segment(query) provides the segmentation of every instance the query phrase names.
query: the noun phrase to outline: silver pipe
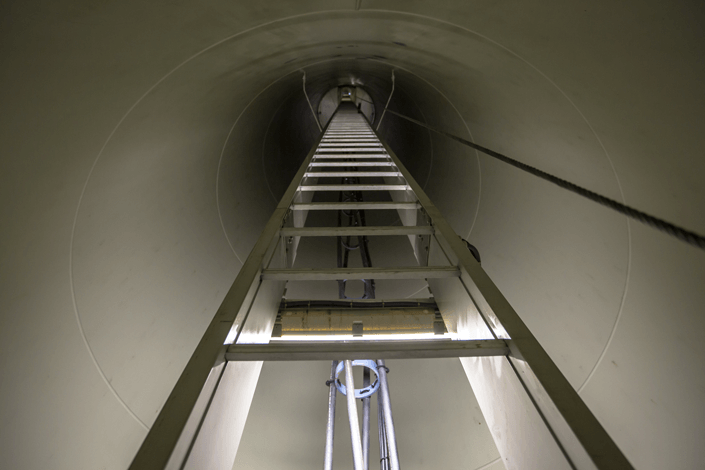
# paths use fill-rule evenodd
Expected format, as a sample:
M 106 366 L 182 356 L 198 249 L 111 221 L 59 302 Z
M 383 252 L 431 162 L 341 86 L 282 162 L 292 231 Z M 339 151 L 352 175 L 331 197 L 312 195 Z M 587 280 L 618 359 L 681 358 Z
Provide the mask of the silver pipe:
M 393 421 L 389 390 L 387 378 L 387 374 L 384 360 L 377 360 L 380 385 L 378 392 L 381 394 L 381 399 L 383 410 L 387 441 L 387 445 L 389 453 L 389 466 L 390 470 L 400 470 L 400 468 L 395 430 Z
M 326 438 L 324 458 L 324 470 L 333 470 L 333 464 L 334 433 L 335 423 L 335 411 L 337 391 L 335 384 L 335 371 L 339 361 L 332 361 L 331 370 L 331 374 L 329 384 L 328 413 L 328 419 L 326 431 Z
M 381 394 L 378 390 L 377 394 L 378 400 L 378 432 L 380 453 L 380 470 L 389 470 L 388 451 L 387 449 L 386 434 L 384 422 L 383 408 Z
M 369 470 L 370 435 L 370 397 L 362 398 L 363 409 L 362 428 L 362 441 L 363 465 L 365 470 Z M 363 388 L 367 388 L 370 384 L 370 370 L 365 367 L 363 374 Z
M 355 398 L 355 388 L 351 360 L 345 360 L 346 386 L 346 395 L 349 419 L 353 458 L 353 466 L 354 470 L 363 470 L 363 462 L 362 447 L 359 423 Z

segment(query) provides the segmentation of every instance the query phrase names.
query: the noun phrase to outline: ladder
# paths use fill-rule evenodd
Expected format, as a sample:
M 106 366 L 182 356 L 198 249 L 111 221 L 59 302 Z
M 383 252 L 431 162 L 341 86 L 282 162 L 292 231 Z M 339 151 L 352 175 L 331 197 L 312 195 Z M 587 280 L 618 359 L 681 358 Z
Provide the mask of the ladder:
M 371 360 L 380 381 L 381 439 L 389 450 L 389 466 L 381 468 L 399 469 L 384 359 L 459 357 L 507 468 L 547 469 L 630 469 L 630 464 L 458 236 L 395 155 L 352 104 L 342 103 L 306 158 L 271 217 L 132 462 L 130 469 L 231 469 L 263 361 L 333 360 L 329 399 L 335 399 L 336 361 L 344 361 L 348 383 L 352 385 L 351 361 Z M 346 237 L 358 237 L 359 247 L 370 237 L 406 235 L 418 265 L 314 268 L 295 267 L 297 249 L 303 237 Z M 325 301 L 283 298 L 288 281 L 331 282 L 356 279 L 365 282 L 365 299 Z M 329 211 L 333 214 L 382 210 L 396 210 L 402 226 L 306 226 L 310 211 Z M 407 300 L 373 298 L 372 280 L 426 280 L 434 298 Z M 365 329 L 400 333 L 401 316 L 415 318 L 414 331 L 432 332 L 441 337 L 446 330 L 454 334 L 457 340 L 421 340 L 367 341 Z M 356 341 L 270 342 L 270 338 L 292 333 L 363 335 Z M 337 201 L 314 201 L 314 194 L 390 195 L 386 200 L 373 200 L 369 197 L 341 198 Z M 307 315 L 308 330 L 285 324 L 281 312 Z M 350 413 L 355 468 L 368 468 L 356 451 L 357 413 Z M 337 315 L 336 327 L 316 328 L 315 315 L 323 311 L 326 318 Z M 329 413 L 329 435 L 326 445 L 326 463 L 332 454 L 332 433 Z M 348 404 L 354 408 L 354 393 L 347 393 Z M 369 386 L 368 371 L 362 388 Z M 364 321 L 351 321 L 356 315 Z M 344 183 L 328 182 L 340 178 Z

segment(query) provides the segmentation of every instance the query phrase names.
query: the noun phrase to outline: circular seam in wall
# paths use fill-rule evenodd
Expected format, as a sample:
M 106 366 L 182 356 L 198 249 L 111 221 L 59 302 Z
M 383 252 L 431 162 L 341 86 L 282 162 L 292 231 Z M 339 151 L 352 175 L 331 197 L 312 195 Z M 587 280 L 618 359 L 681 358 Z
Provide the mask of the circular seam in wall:
M 265 91 L 278 82 L 297 70 L 291 70 L 272 82 L 255 95 L 243 109 L 234 122 L 224 141 L 216 172 L 216 204 L 219 218 L 224 235 L 231 249 L 239 261 L 244 264 L 236 251 L 229 238 L 225 228 L 221 213 L 219 201 L 219 179 L 220 171 L 225 150 L 232 134 L 237 124 L 244 113 L 255 100 Z M 457 109 L 443 93 L 427 80 L 419 76 L 403 67 L 393 65 L 388 62 L 375 59 L 370 59 L 386 65 L 394 69 L 395 68 L 401 69 L 425 82 L 440 94 L 453 108 L 456 112 L 466 128 L 472 139 L 472 136 L 462 116 Z M 344 58 L 331 58 L 307 64 L 298 70 L 303 70 L 307 67 L 315 66 L 324 63 L 350 59 Z M 265 180 L 275 202 L 278 203 L 266 178 L 266 172 L 263 167 L 265 175 Z M 284 105 L 282 103 L 274 114 L 268 125 L 267 133 L 277 111 Z M 479 157 L 477 157 L 478 166 L 479 171 Z M 418 109 L 418 106 L 412 98 L 412 100 Z M 479 205 L 479 192 L 478 194 L 478 207 Z M 475 215 L 475 221 L 477 216 L 477 209 Z
M 235 128 L 243 114 L 256 99 L 269 88 L 289 75 L 299 70 L 297 69 L 286 73 L 270 83 L 253 97 L 243 109 L 234 122 L 224 141 L 217 167 L 216 178 L 216 205 L 219 218 L 224 235 L 231 249 L 239 261 L 244 264 L 231 243 L 225 228 L 222 217 L 220 207 L 218 193 L 219 195 L 219 177 L 224 153 L 231 136 Z M 265 134 L 263 143 L 262 158 L 263 172 L 265 176 L 265 181 L 275 203 L 278 204 L 279 202 L 273 192 L 266 177 L 266 172 L 264 168 L 264 148 L 267 134 L 276 114 L 284 103 L 283 101 L 274 113 L 269 123 Z M 339 59 L 327 59 L 306 65 L 306 67 L 312 66 Z
M 215 188 L 216 194 L 216 203 L 218 215 L 224 235 L 231 249 L 239 261 L 244 264 L 232 244 L 225 228 L 221 212 L 219 197 L 219 184 L 220 174 L 224 153 L 231 136 L 241 117 L 253 102 L 264 92 L 284 78 L 292 73 L 297 72 L 295 71 L 288 72 L 273 81 L 254 96 L 243 109 L 238 116 L 231 127 L 224 141 L 217 167 Z M 273 193 L 272 194 L 275 204 L 278 203 Z
M 501 456 L 479 467 L 474 470 L 484 470 L 488 468 L 502 459 L 502 457 Z
M 293 19 L 316 16 L 328 13 L 347 13 L 347 11 L 333 10 L 323 10 L 315 12 L 304 13 L 274 20 L 247 29 L 222 39 L 194 54 L 176 66 L 145 91 L 120 119 L 108 136 L 93 162 L 90 168 L 78 200 L 71 231 L 69 251 L 69 281 L 75 316 L 81 337 L 92 360 L 104 382 L 114 396 L 130 415 L 145 429 L 149 428 L 129 407 L 116 391 L 106 376 L 97 360 L 84 331 L 79 310 L 77 304 L 73 272 L 73 264 L 74 242 L 78 218 L 87 187 L 96 166 L 109 142 L 130 113 L 158 86 L 171 75 L 193 59 L 214 48 L 228 41 L 267 26 Z M 466 28 L 441 20 L 413 13 L 385 10 L 377 10 L 371 9 L 365 11 L 387 13 L 394 15 L 422 18 L 432 22 L 446 24 L 483 38 L 510 53 L 534 69 L 559 91 L 577 111 L 589 127 L 604 150 L 616 178 L 622 201 L 624 202 L 624 194 L 612 161 L 594 129 L 570 98 L 551 80 L 537 68 L 517 54 L 493 40 Z M 612 332 L 604 349 L 593 370 L 580 388 L 582 390 L 587 382 L 592 376 L 605 354 L 617 327 L 625 301 L 631 263 L 631 234 L 629 222 L 627 220 L 628 252 L 628 259 L 624 293 L 618 314 L 614 324 Z
M 273 198 L 275 204 L 278 204 L 279 202 L 271 187 L 269 180 L 267 177 L 268 172 L 266 171 L 265 164 L 265 153 L 266 141 L 271 125 L 280 109 L 291 97 L 295 95 L 299 91 L 296 91 L 291 93 L 287 99 L 282 101 L 273 114 L 270 120 L 264 135 L 262 147 L 262 158 L 261 158 L 263 174 L 264 174 L 265 182 L 269 191 Z M 321 62 L 310 64 L 306 66 L 316 65 Z
M 405 68 L 400 66 L 395 66 L 395 67 L 412 75 L 423 81 L 431 87 L 446 100 L 457 114 L 467 131 L 471 141 L 475 141 L 467 124 L 462 115 L 449 98 L 428 80 Z M 478 167 L 478 200 L 476 206 L 475 215 L 467 236 L 466 239 L 469 238 L 470 233 L 474 227 L 480 207 L 481 187 L 481 170 L 479 154 L 477 150 L 475 150 L 475 154 Z M 387 62 L 376 59 L 369 59 L 372 60 L 390 65 Z
M 560 92 L 581 117 L 590 130 L 602 149 L 606 157 L 614 175 L 620 195 L 621 202 L 626 204 L 626 201 L 621 183 L 612 160 L 603 143 L 597 134 L 594 128 L 577 106 L 563 90 L 552 80 L 537 67 L 521 56 L 513 51 L 488 37 L 458 25 L 445 21 L 414 13 L 408 13 L 396 12 L 388 10 L 377 10 L 371 9 L 367 11 L 375 11 L 412 16 L 446 24 L 460 29 L 483 38 L 508 52 L 526 64 L 538 73 Z M 627 294 L 631 270 L 632 256 L 632 250 L 631 229 L 629 220 L 625 217 L 627 233 L 627 267 L 625 275 L 625 281 L 623 293 L 615 320 L 609 336 L 602 351 L 595 364 L 580 387 L 577 388 L 578 392 L 582 391 L 593 376 L 604 358 L 609 347 L 614 337 L 623 312 Z M 478 202 L 478 211 L 479 213 L 479 200 Z M 470 230 L 474 227 L 474 222 Z M 467 238 L 469 238 L 470 231 Z
M 230 137 L 241 116 L 254 101 L 265 91 L 273 85 L 297 70 L 295 70 L 285 74 L 271 83 L 257 94 L 245 107 L 236 120 L 230 130 L 225 140 L 219 161 L 217 173 L 219 175 L 223 156 Z M 456 112 L 466 128 L 472 140 L 472 135 L 464 119 L 457 109 L 444 94 L 428 81 L 402 67 L 394 66 L 387 62 L 375 59 L 370 59 L 390 66 L 390 67 L 403 70 L 425 82 L 439 93 L 453 108 Z M 263 171 L 266 179 L 266 172 L 264 168 L 264 143 L 271 124 L 276 114 L 284 103 L 281 103 L 273 115 L 269 122 L 264 138 L 262 155 Z M 475 470 L 481 470 L 486 469 L 501 460 L 501 456 L 476 468 Z M 335 58 L 320 61 L 305 65 L 302 69 L 323 63 L 341 60 L 348 60 L 343 58 Z M 224 227 L 220 213 L 220 207 L 218 203 L 218 214 L 227 240 L 236 256 L 238 256 L 231 244 Z M 406 297 L 408 298 L 427 288 L 428 284 L 422 287 L 422 288 Z M 267 186 L 275 201 L 277 202 L 269 184 L 267 180 Z M 478 171 L 480 165 L 478 152 L 475 150 L 478 166 Z M 216 199 L 218 195 L 217 189 L 219 178 L 217 175 L 216 180 Z M 422 115 L 424 114 L 412 98 L 412 101 Z M 477 213 L 479 209 L 479 190 L 478 193 L 478 207 L 473 224 L 477 217 Z M 430 168 L 429 173 L 425 186 L 430 178 Z M 429 135 L 432 144 L 432 138 L 429 130 Z M 481 177 L 478 173 L 478 181 Z
M 349 60 L 344 58 L 335 58 L 331 59 L 326 59 L 308 64 L 300 68 L 286 73 L 272 82 L 260 91 L 243 109 L 233 124 L 225 139 L 221 152 L 217 168 L 216 181 L 216 204 L 219 217 L 224 235 L 232 251 L 242 264 L 242 261 L 236 252 L 229 238 L 223 223 L 218 196 L 219 192 L 219 176 L 223 158 L 226 147 L 235 128 L 238 122 L 244 113 L 249 107 L 262 93 L 287 76 L 293 73 L 304 69 L 313 66 L 328 62 L 340 60 Z M 264 168 L 264 154 L 262 160 L 263 172 L 265 176 L 265 181 L 270 192 L 276 204 L 280 203 L 279 202 L 273 192 L 266 176 L 267 173 Z M 266 137 L 272 122 L 278 111 L 284 103 L 282 102 L 273 115 L 268 125 L 267 131 L 265 133 L 265 143 Z M 264 141 L 263 143 L 263 154 L 264 152 Z
M 433 167 L 433 160 L 434 156 L 433 149 L 433 139 L 431 131 L 427 129 L 430 145 L 430 154 L 431 154 L 428 172 L 425 183 L 421 186 L 424 191 L 430 179 L 431 172 Z M 399 91 L 405 94 L 405 97 L 411 101 L 414 105 L 421 115 L 424 123 L 428 124 L 425 115 L 414 99 L 413 99 L 409 93 L 404 92 L 402 87 L 398 87 Z M 405 297 L 408 298 L 424 289 L 425 287 Z M 401 218 L 397 218 L 391 225 L 396 225 L 397 222 L 401 222 Z
M 267 177 L 267 173 L 265 166 L 265 150 L 266 146 L 267 138 L 271 125 L 279 111 L 285 103 L 285 100 L 282 100 L 281 104 L 280 104 L 272 115 L 272 117 L 269 122 L 263 138 L 262 147 L 262 156 L 261 160 L 262 166 L 262 170 L 265 178 L 265 182 L 270 193 L 275 203 L 279 202 L 273 192 L 271 186 Z
M 430 179 L 431 171 L 432 173 L 434 155 L 433 148 L 433 137 L 431 131 L 428 129 L 426 129 L 429 137 L 430 145 L 430 157 L 429 168 L 427 174 L 426 180 L 422 186 L 422 189 L 425 191 L 427 185 Z M 404 92 L 402 87 L 399 87 L 399 90 L 403 92 L 406 96 L 414 105 L 421 115 L 424 123 L 429 124 L 423 112 L 416 102 L 409 93 Z
M 172 74 L 189 62 L 207 51 L 241 35 L 272 24 L 300 17 L 322 14 L 330 11 L 321 11 L 319 12 L 297 15 L 272 21 L 249 29 L 228 37 L 209 46 L 188 58 L 161 78 L 144 93 L 127 111 L 118 122 L 109 135 L 101 148 L 92 165 L 82 189 L 77 205 L 72 226 L 69 251 L 69 274 L 72 302 L 77 323 L 81 337 L 92 361 L 104 382 L 118 401 L 125 409 L 144 429 L 148 430 L 149 426 L 137 416 L 122 398 L 107 377 L 96 357 L 85 333 L 77 304 L 73 274 L 73 261 L 74 241 L 78 218 L 84 195 L 94 170 L 105 149 L 118 129 L 128 116 L 141 102 L 147 96 Z M 229 138 L 243 113 L 261 93 L 288 75 L 297 70 L 292 70 L 271 83 L 257 94 L 242 111 L 231 128 L 225 140 L 219 161 L 216 177 L 216 204 L 219 218 L 225 238 L 238 261 L 244 264 L 234 248 L 225 230 L 221 214 L 218 195 L 218 183 L 223 154 Z M 329 59 L 305 65 L 307 67 L 335 60 L 346 60 L 344 59 Z M 440 91 L 426 80 L 422 79 L 444 96 Z M 415 74 L 399 66 L 410 74 Z M 377 61 L 389 65 L 386 61 Z
M 425 284 L 424 286 L 406 297 L 407 298 L 411 298 L 412 296 L 417 294 L 423 290 L 429 287 L 428 284 Z
M 406 69 L 402 67 L 395 66 L 387 62 L 375 59 L 368 59 L 371 61 L 379 62 L 394 68 L 401 69 L 425 82 L 446 99 L 456 112 L 466 128 L 472 140 L 472 135 L 469 130 L 466 123 L 463 118 L 452 103 L 448 99 L 448 98 L 429 82 Z M 272 196 L 275 203 L 279 202 L 273 192 L 269 183 L 266 170 L 264 167 L 264 154 L 266 139 L 272 123 L 277 113 L 284 103 L 282 102 L 272 116 L 265 132 L 262 151 L 262 165 L 266 183 L 269 191 Z M 239 115 L 225 140 L 218 165 L 218 172 L 219 174 L 224 151 L 231 134 L 240 118 L 242 114 L 260 94 L 272 85 L 286 76 L 293 72 L 293 71 L 281 77 L 269 85 L 250 101 L 241 114 Z M 429 182 L 433 161 L 433 141 L 431 132 L 428 131 L 429 137 L 431 141 L 431 160 L 429 167 L 428 175 L 423 186 L 424 189 Z M 333 58 L 307 64 L 300 69 L 303 70 L 307 67 L 311 67 L 317 65 L 328 62 L 346 60 L 351 60 L 348 58 Z M 413 103 L 425 119 L 423 112 L 415 101 L 410 98 Z M 242 262 L 232 245 L 228 239 L 228 243 L 238 259 Z M 221 225 L 225 234 L 226 238 L 228 238 L 222 220 L 221 216 Z M 477 211 L 479 208 L 479 193 L 478 196 L 478 206 L 473 223 L 477 216 Z M 220 207 L 218 206 L 219 218 L 220 216 Z M 479 169 L 479 155 L 478 158 L 478 171 Z M 477 157 L 477 150 L 475 152 Z
M 69 247 L 69 281 L 75 317 L 80 334 L 89 355 L 99 374 L 110 391 L 122 406 L 145 430 L 149 430 L 150 426 L 143 422 L 127 404 L 115 389 L 98 362 L 88 340 L 83 327 L 79 310 L 77 304 L 73 272 L 73 263 L 74 241 L 78 219 L 83 199 L 89 182 L 98 162 L 107 146 L 116 132 L 128 116 L 142 101 L 148 95 L 170 76 L 193 59 L 218 46 L 237 37 L 278 22 L 330 12 L 330 10 L 308 13 L 278 19 L 258 25 L 222 39 L 194 54 L 179 64 L 167 73 L 144 92 L 128 109 L 120 119 L 110 133 L 99 151 L 90 168 L 78 200 L 71 231 Z

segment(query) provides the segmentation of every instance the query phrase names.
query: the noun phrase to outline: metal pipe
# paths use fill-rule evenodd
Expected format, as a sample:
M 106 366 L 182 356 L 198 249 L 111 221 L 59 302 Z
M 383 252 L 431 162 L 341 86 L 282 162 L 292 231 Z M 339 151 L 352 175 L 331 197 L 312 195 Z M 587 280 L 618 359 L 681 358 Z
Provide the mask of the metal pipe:
M 384 360 L 377 360 L 380 385 L 379 391 L 384 415 L 384 419 L 389 457 L 389 466 L 390 470 L 399 470 L 400 468 L 397 445 L 392 413 L 389 390 L 387 378 L 387 371 Z
M 346 395 L 349 419 L 353 458 L 353 464 L 354 470 L 363 470 L 363 458 L 359 422 L 355 400 L 355 390 L 351 360 L 345 360 L 346 388 Z
M 335 411 L 337 391 L 335 384 L 335 373 L 338 361 L 332 361 L 331 370 L 331 374 L 329 382 L 328 415 L 328 419 L 326 431 L 326 438 L 324 458 L 324 470 L 332 470 L 333 468 L 334 431 L 335 425 Z
M 384 420 L 382 400 L 382 395 L 378 391 L 377 395 L 378 401 L 378 428 L 380 464 L 380 470 L 388 470 L 389 466 L 388 453 Z
M 362 429 L 362 441 L 363 463 L 365 470 L 369 470 L 370 435 L 370 396 L 362 399 L 363 408 Z M 365 366 L 363 374 L 363 389 L 366 389 L 370 384 L 370 370 Z

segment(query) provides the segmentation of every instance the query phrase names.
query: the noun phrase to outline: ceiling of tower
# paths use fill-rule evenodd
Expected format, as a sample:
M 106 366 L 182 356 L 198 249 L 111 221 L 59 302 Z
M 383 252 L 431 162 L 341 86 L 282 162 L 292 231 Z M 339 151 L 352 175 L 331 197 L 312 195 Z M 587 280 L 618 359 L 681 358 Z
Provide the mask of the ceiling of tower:
M 388 108 L 700 233 L 705 233 L 704 82 L 703 6 L 697 2 L 625 1 L 400 1 L 396 0 L 139 2 L 57 0 L 37 3 L 9 1 L 0 6 L 0 162 L 2 226 L 0 233 L 0 468 L 126 469 L 278 201 L 319 134 L 314 113 L 326 92 L 344 84 L 363 88 L 375 105 L 375 127 L 395 85 Z M 459 235 L 480 248 L 483 266 L 637 469 L 705 467 L 705 451 L 699 443 L 705 432 L 703 357 L 705 253 L 387 113 L 378 129 Z M 503 468 L 458 360 L 395 363 L 390 377 L 404 468 Z M 235 468 L 311 468 L 322 461 L 328 364 L 310 363 L 297 365 L 264 364 Z M 341 423 L 336 458 L 348 463 L 350 448 Z

